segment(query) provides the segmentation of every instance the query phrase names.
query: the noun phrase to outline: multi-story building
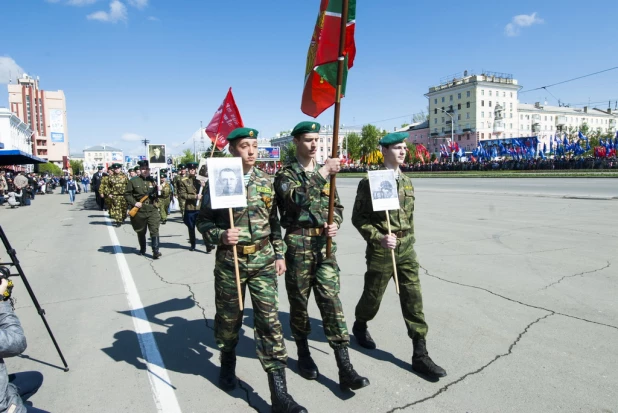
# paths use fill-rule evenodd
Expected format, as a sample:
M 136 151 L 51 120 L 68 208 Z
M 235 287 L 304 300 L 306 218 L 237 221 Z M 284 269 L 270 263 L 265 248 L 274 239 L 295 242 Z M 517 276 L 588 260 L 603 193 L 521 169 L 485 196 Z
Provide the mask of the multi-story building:
M 68 160 L 69 150 L 69 138 L 67 126 L 66 105 L 66 99 L 63 91 L 46 91 L 39 88 L 39 80 L 25 74 L 14 84 L 8 84 L 9 102 L 9 109 L 13 113 L 34 131 L 32 142 L 32 154 L 38 157 L 62 166 L 64 161 Z
M 7 162 L 0 163 L 1 165 L 13 164 L 12 168 L 17 171 L 30 171 L 32 168 L 29 162 L 32 158 L 32 147 L 31 142 L 33 131 L 20 119 L 8 109 L 4 108 L 0 108 L 0 161 L 4 161 L 3 157 L 10 154 L 12 160 Z M 35 161 L 34 163 L 40 163 Z
M 102 166 L 107 169 L 112 163 L 124 163 L 125 161 L 124 155 L 122 149 L 120 149 L 108 146 L 94 146 L 83 150 L 84 168 L 87 171 L 92 171 L 98 166 Z
M 317 149 L 316 161 L 321 164 L 329 157 L 331 156 L 333 132 L 332 126 L 326 125 L 321 128 L 319 133 L 319 137 Z M 348 135 L 352 133 L 361 134 L 361 130 L 351 129 L 346 129 L 342 127 L 339 132 L 338 139 L 339 152 L 342 158 L 346 156 L 345 145 L 345 140 Z M 271 139 L 271 146 L 284 147 L 292 143 L 293 136 L 289 135 L 284 135 Z
M 409 136 L 410 137 L 406 140 L 410 143 L 415 144 L 422 144 L 429 152 L 435 151 L 440 149 L 433 146 L 437 145 L 436 140 L 430 139 L 430 134 L 429 121 L 415 123 L 404 128 L 398 130 L 396 131 L 403 132 L 408 132 Z
M 429 114 L 430 142 L 428 149 L 437 153 L 440 144 L 451 139 L 451 134 L 460 147 L 469 151 L 473 149 L 483 140 L 538 136 L 541 143 L 549 144 L 549 137 L 579 129 L 585 123 L 593 130 L 600 130 L 604 133 L 616 132 L 617 114 L 609 110 L 549 106 L 538 103 L 532 104 L 519 103 L 518 93 L 521 87 L 511 74 L 487 72 L 478 75 L 466 72 L 443 78 L 439 85 L 431 87 L 425 96 L 429 99 Z

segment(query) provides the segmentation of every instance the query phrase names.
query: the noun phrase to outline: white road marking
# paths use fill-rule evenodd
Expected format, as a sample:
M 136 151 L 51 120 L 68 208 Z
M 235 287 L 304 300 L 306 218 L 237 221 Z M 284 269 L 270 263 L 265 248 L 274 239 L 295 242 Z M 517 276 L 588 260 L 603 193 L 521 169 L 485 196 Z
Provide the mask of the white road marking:
M 155 339 L 137 289 L 128 265 L 110 219 L 106 217 L 107 226 L 117 262 L 122 278 L 139 343 L 143 357 L 147 365 L 147 372 L 155 404 L 158 412 L 165 413 L 181 413 L 180 407 Z

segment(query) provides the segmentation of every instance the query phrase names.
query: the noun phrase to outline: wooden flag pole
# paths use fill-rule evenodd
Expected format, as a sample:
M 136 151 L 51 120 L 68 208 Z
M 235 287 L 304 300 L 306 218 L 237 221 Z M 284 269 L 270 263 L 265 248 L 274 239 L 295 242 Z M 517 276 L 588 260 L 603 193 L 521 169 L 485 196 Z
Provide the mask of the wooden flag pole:
M 237 287 L 237 292 L 239 303 L 239 308 L 242 312 L 244 308 L 243 304 L 243 300 L 240 280 L 239 271 L 238 257 L 237 252 L 236 245 L 233 245 L 233 250 L 235 270 L 236 283 Z M 229 208 L 230 228 L 233 229 L 235 228 L 234 223 L 233 212 L 232 208 Z
M 395 254 L 394 250 L 391 249 L 392 260 L 393 262 L 394 277 L 396 288 L 397 295 L 398 294 L 400 294 L 398 280 L 397 270 L 396 263 Z M 391 231 L 390 218 L 389 212 L 387 209 L 386 214 L 388 230 L 388 235 L 391 235 Z
M 344 52 L 345 52 L 346 34 L 349 6 L 349 0 L 343 0 L 342 20 L 341 21 L 337 76 L 337 83 L 334 114 L 334 121 L 333 140 L 331 154 L 331 158 L 338 158 L 338 153 L 339 124 L 340 118 L 341 93 L 343 80 L 345 59 Z M 332 225 L 334 218 L 334 205 L 336 189 L 336 175 L 331 175 L 330 180 L 329 203 L 328 220 L 328 224 Z M 332 238 L 327 238 L 327 246 L 326 253 L 327 257 L 331 257 L 332 243 Z

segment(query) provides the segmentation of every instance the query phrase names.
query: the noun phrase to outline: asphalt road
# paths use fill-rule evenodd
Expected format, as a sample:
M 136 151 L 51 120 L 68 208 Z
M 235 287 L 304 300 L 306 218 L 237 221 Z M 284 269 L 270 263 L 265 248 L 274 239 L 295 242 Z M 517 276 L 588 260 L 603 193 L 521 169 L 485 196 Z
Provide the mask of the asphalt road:
M 368 377 L 372 385 L 353 394 L 339 391 L 335 359 L 325 339 L 317 306 L 312 302 L 312 352 L 322 374 L 319 381 L 307 382 L 296 373 L 296 350 L 289 330 L 289 308 L 284 283 L 280 282 L 280 313 L 289 353 L 288 387 L 292 395 L 312 412 L 618 412 L 618 273 L 616 259 L 618 248 L 618 179 L 416 179 L 416 247 L 421 265 L 425 313 L 429 325 L 428 348 L 432 358 L 449 372 L 440 382 L 429 382 L 410 372 L 412 344 L 407 337 L 393 283 L 389 287 L 379 313 L 369 327 L 379 349 L 370 352 L 358 347 L 352 338 L 351 360 L 358 372 Z M 229 394 L 217 389 L 218 353 L 213 337 L 214 299 L 212 269 L 215 255 L 188 251 L 188 236 L 177 212 L 161 231 L 163 259 L 155 261 L 136 255 L 137 240 L 129 224 L 111 229 L 103 213 L 93 209 L 92 195 L 81 194 L 75 206 L 68 205 L 68 196 L 54 195 L 38 196 L 31 207 L 0 210 L 0 224 L 11 242 L 71 369 L 63 373 L 59 358 L 21 280 L 15 279 L 16 311 L 23 324 L 30 345 L 23 356 L 5 360 L 10 371 L 39 370 L 46 376 L 42 389 L 31 399 L 35 406 L 54 412 L 269 412 L 270 397 L 266 377 L 255 355 L 251 305 L 247 299 L 237 369 L 242 387 Z M 358 179 L 339 179 L 339 191 L 345 207 L 345 221 L 338 238 L 343 304 L 351 328 L 355 306 L 363 288 L 364 243 L 349 221 Z M 2 248 L 0 261 L 7 260 Z

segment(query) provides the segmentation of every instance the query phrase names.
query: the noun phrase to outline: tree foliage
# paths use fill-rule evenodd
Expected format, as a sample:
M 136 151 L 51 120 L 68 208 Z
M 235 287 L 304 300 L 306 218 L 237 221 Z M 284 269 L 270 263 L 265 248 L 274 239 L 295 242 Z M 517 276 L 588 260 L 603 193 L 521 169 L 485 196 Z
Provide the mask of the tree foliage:
M 280 157 L 282 164 L 288 163 L 295 159 L 296 153 L 296 145 L 295 145 L 291 142 L 286 145 L 287 146 L 281 147 L 280 156 Z
M 361 136 L 356 133 L 350 133 L 344 140 L 349 158 L 355 160 L 359 160 L 362 155 Z
M 221 150 L 217 147 L 215 145 L 215 149 L 214 152 L 212 156 L 216 158 L 223 157 L 227 157 L 231 156 L 230 154 Z M 205 158 L 210 158 L 213 147 L 214 144 L 211 144 L 206 151 L 202 153 L 202 157 Z
M 73 174 L 82 174 L 84 171 L 83 161 L 81 160 L 69 160 L 70 167 L 72 171 Z
M 363 126 L 361 132 L 361 138 L 360 151 L 361 156 L 367 156 L 373 152 L 378 148 L 378 143 L 381 136 L 384 136 L 378 128 L 373 125 L 369 124 Z
M 178 160 L 178 164 L 184 164 L 195 161 L 195 157 L 194 152 L 190 149 L 185 149 L 183 152 L 183 156 Z
M 62 175 L 62 171 L 60 167 L 50 162 L 46 162 L 48 163 L 35 165 L 36 171 L 39 173 L 48 173 L 56 176 L 60 176 Z

